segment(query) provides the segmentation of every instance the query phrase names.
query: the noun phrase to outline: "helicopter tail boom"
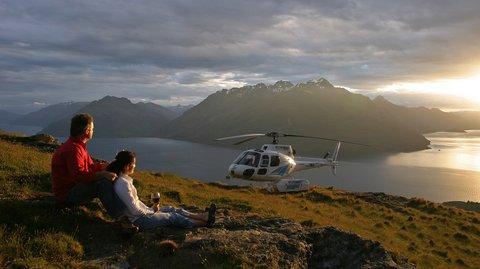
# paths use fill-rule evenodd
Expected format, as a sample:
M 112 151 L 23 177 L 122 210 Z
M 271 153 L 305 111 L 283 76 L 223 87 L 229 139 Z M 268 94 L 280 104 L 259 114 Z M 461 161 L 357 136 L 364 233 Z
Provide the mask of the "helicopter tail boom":
M 331 168 L 334 175 L 336 174 L 336 168 L 339 164 L 337 160 L 339 154 L 340 146 L 341 148 L 341 143 L 342 142 L 338 141 L 334 149 L 333 154 L 327 153 L 324 158 L 316 159 L 311 158 L 299 160 L 295 160 L 296 164 L 294 171 L 295 172 L 303 170 L 311 169 L 313 168 L 324 167 L 326 166 Z

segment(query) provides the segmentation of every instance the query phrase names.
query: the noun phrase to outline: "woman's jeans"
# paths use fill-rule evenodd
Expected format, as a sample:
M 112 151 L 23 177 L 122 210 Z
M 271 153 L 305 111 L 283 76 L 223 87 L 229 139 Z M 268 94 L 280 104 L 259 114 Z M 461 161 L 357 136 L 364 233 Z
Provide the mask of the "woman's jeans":
M 142 216 L 133 222 L 134 225 L 138 227 L 142 230 L 146 230 L 161 226 L 169 226 L 185 228 L 191 228 L 195 227 L 196 223 L 191 219 L 187 217 L 191 213 L 183 209 L 179 208 L 175 208 L 171 206 L 167 206 L 160 208 L 160 210 L 152 214 Z

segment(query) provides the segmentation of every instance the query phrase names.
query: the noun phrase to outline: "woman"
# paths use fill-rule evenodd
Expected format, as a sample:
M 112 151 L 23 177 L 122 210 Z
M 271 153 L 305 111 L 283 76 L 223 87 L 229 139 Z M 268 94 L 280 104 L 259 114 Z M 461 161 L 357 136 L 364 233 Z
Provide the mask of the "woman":
M 133 180 L 130 176 L 134 172 L 136 164 L 136 158 L 135 153 L 124 150 L 117 154 L 114 161 L 108 165 L 106 170 L 110 172 L 116 173 L 118 177 L 115 181 L 114 186 L 114 190 L 127 207 L 125 214 L 133 224 L 143 230 L 151 229 L 160 226 L 175 226 L 185 228 L 201 227 L 204 226 L 210 227 L 214 224 L 216 207 L 213 203 L 207 212 L 198 214 L 192 213 L 180 208 L 175 208 L 170 206 L 160 207 L 159 204 L 155 204 L 151 207 L 146 206 L 143 202 L 138 199 L 137 190 L 133 184 Z

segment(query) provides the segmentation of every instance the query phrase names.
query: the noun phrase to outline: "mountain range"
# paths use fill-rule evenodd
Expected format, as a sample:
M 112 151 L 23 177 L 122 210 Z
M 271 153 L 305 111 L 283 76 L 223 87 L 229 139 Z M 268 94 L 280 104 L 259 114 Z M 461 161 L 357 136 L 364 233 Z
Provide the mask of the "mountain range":
M 96 137 L 161 137 L 186 140 L 202 143 L 229 146 L 236 141 L 218 143 L 212 141 L 216 138 L 241 134 L 276 131 L 280 132 L 338 139 L 373 145 L 372 149 L 345 144 L 341 154 L 352 155 L 370 153 L 381 151 L 410 151 L 428 148 L 429 141 L 421 134 L 440 131 L 461 131 L 469 129 L 480 129 L 479 112 L 462 112 L 448 113 L 435 108 L 409 107 L 393 104 L 381 95 L 372 100 L 368 97 L 333 85 L 325 79 L 321 78 L 303 83 L 294 84 L 287 81 L 279 81 L 270 85 L 262 83 L 255 85 L 217 91 L 195 106 L 183 106 L 165 107 L 152 103 L 132 103 L 129 99 L 109 96 L 93 102 L 63 103 L 50 106 L 24 116 L 12 115 L 16 124 L 44 126 L 41 132 L 59 136 L 68 136 L 70 118 L 75 113 L 88 113 L 94 115 L 96 126 L 95 133 Z M 280 143 L 293 144 L 300 154 L 322 155 L 333 144 L 321 141 L 291 139 L 281 139 Z M 269 139 L 258 139 L 244 144 L 240 148 L 257 147 L 262 143 L 269 143 Z
M 480 104 L 474 100 L 452 95 L 430 93 L 412 92 L 402 92 L 382 91 L 380 95 L 389 101 L 395 104 L 408 107 L 421 107 L 438 108 L 445 111 L 462 109 L 463 110 L 480 110 Z M 357 90 L 356 93 L 364 94 L 372 99 L 379 95 L 379 93 L 375 91 L 365 91 Z
M 480 125 L 480 111 L 458 111 L 456 112 L 452 112 L 451 114 L 458 116 L 462 118 L 467 121 L 472 123 L 472 125 L 476 126 Z M 470 129 L 472 129 L 471 127 Z
M 181 116 L 183 113 L 193 107 L 195 105 L 176 105 L 174 106 L 163 106 L 166 108 L 176 113 L 177 117 Z
M 151 103 L 133 103 L 126 98 L 120 98 L 111 96 L 107 96 L 99 100 L 91 102 L 74 113 L 89 113 L 95 118 L 95 137 L 141 137 L 156 136 L 155 130 L 159 127 L 170 121 L 177 116 L 177 113 L 155 104 Z M 55 136 L 68 136 L 70 120 L 71 116 L 67 116 L 46 126 L 41 132 L 51 134 Z
M 272 85 L 260 84 L 227 90 L 225 89 L 212 94 L 203 101 L 166 125 L 159 132 L 160 136 L 211 144 L 214 138 L 241 134 L 277 131 L 288 133 L 335 138 L 373 145 L 373 149 L 345 145 L 343 152 L 349 155 L 380 151 L 410 151 L 428 148 L 429 142 L 422 134 L 439 131 L 459 131 L 479 127 L 469 120 L 437 109 L 411 108 L 395 105 L 380 96 L 373 100 L 363 95 L 352 93 L 343 88 L 335 87 L 324 78 L 303 83 L 293 84 L 287 81 L 279 81 Z M 297 152 L 320 155 L 329 144 L 317 141 L 292 139 L 283 139 L 280 143 L 291 143 L 297 147 Z M 247 142 L 242 148 L 258 146 L 262 142 L 271 142 L 266 140 Z M 231 141 L 217 144 L 226 145 L 236 141 Z
M 66 118 L 70 117 L 76 113 L 79 110 L 88 104 L 88 102 L 66 102 L 48 106 L 37 111 L 29 113 L 18 118 L 13 122 L 14 124 L 35 126 L 44 127 L 48 125 L 53 122 Z

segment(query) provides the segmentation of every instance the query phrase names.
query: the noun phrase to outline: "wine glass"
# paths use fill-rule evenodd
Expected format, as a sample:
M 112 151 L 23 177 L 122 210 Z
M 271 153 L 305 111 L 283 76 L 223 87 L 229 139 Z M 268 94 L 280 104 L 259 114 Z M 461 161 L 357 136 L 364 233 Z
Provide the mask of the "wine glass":
M 160 193 L 158 192 L 154 193 L 152 193 L 151 196 L 152 201 L 157 204 L 159 203 L 160 199 Z

